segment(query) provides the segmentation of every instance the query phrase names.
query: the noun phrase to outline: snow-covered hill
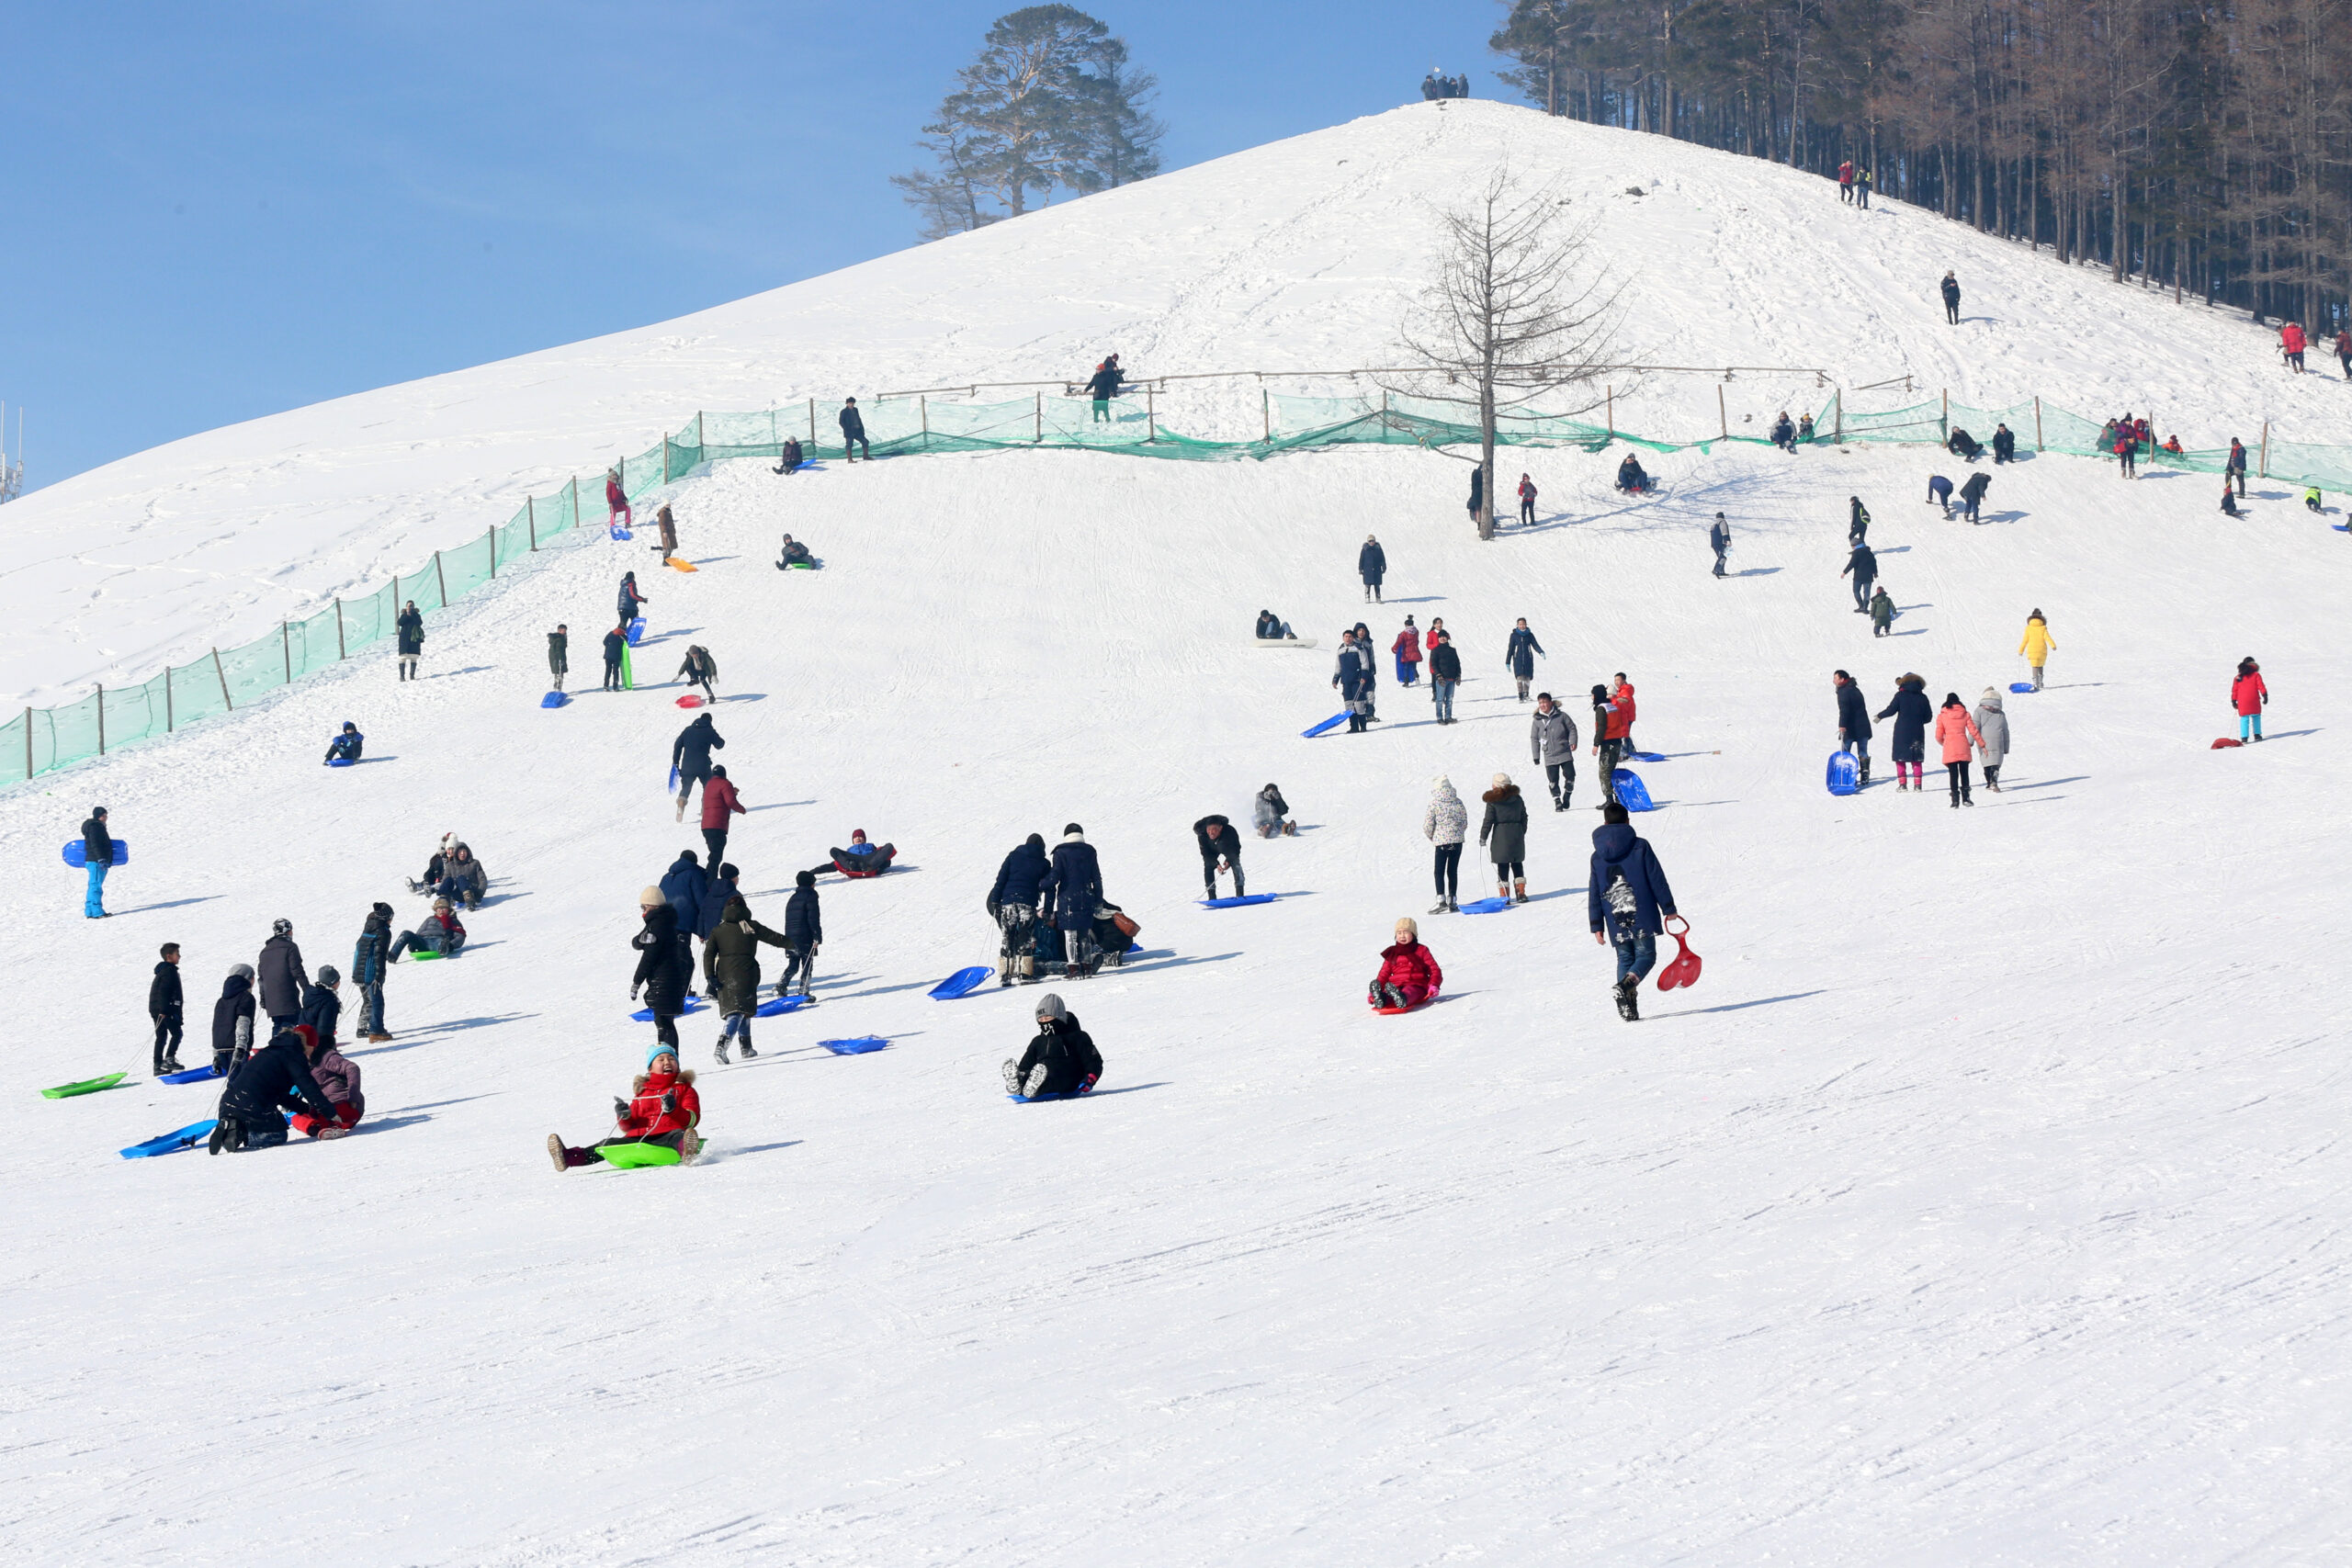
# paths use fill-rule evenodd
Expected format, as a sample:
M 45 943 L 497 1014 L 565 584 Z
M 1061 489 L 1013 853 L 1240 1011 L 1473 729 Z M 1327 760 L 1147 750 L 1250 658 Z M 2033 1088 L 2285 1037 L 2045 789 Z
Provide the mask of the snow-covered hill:
M 2282 438 L 2339 440 L 2352 389 L 2329 377 L 2284 378 L 2267 338 L 2235 313 L 2182 307 L 1888 200 L 1866 213 L 1839 208 L 1830 184 L 1758 161 L 1480 101 L 1417 105 L 1267 146 L 665 323 L 318 405 L 171 444 L 38 491 L 7 511 L 17 547 L 0 581 L 17 612 L 0 632 L 0 703 L 48 705 L 243 641 L 478 536 L 523 501 L 646 446 L 703 409 L 741 410 L 922 387 L 1080 375 L 1114 347 L 1139 374 L 1340 368 L 1395 363 L 1400 317 L 1430 275 L 1430 203 L 1454 201 L 1499 161 L 1560 188 L 1598 222 L 1598 247 L 1629 283 L 1627 346 L 1646 364 L 1817 366 L 1848 389 L 1911 378 L 1923 394 L 1999 407 L 2035 393 L 2093 416 L 2152 406 L 2195 447 L 2273 424 Z M 1679 437 L 1715 428 L 1714 385 L 1664 376 L 1618 410 L 1623 426 Z M 1162 417 L 1190 434 L 1255 435 L 1259 386 L 1208 382 L 1163 399 Z M 1823 398 L 1813 378 L 1746 378 L 1729 389 L 1734 418 Z M 1966 288 L 1962 327 L 1946 327 L 1934 285 L 1951 267 Z M 1853 393 L 1858 409 L 1911 400 L 1897 389 Z
M 603 540 L 555 552 L 434 630 L 416 684 L 372 656 L 182 736 L 0 795 L 0 846 L 22 895 L 0 974 L 17 1133 L 1 1322 L 10 1547 L 45 1563 L 230 1562 L 331 1550 L 352 1564 L 1794 1562 L 1809 1564 L 2332 1563 L 2347 1546 L 2343 1090 L 2334 942 L 2352 861 L 2335 825 L 2347 543 L 2273 484 L 2235 524 L 2212 513 L 2212 482 L 2051 456 L 1997 470 L 1982 527 L 1919 502 L 1933 451 L 1722 448 L 1657 457 L 1665 495 L 1629 506 L 1607 488 L 1615 454 L 1531 453 L 1543 523 L 1477 543 L 1447 459 L 1369 447 L 1223 466 L 1046 453 L 899 459 L 782 479 L 742 461 L 673 486 L 691 577 Z M 818 1008 L 757 1026 L 758 1061 L 716 1068 L 707 1011 L 685 1021 L 711 1149 L 687 1170 L 551 1172 L 544 1137 L 594 1138 L 651 1041 L 627 1015 L 637 891 L 698 839 L 662 794 L 684 645 L 718 655 L 724 755 L 749 807 L 728 847 L 762 918 L 854 827 L 899 846 L 901 873 L 826 889 Z M 288 918 L 311 963 L 344 964 L 370 900 L 423 912 L 401 885 L 447 829 L 479 848 L 494 881 L 462 958 L 393 971 L 387 1045 L 361 1050 L 369 1116 L 344 1143 L 125 1162 L 116 1149 L 209 1114 L 210 1089 L 149 1083 L 52 1103 L 33 1091 L 146 1058 L 142 1000 L 158 942 L 184 944 L 194 1060 L 221 976 Z M 1593 777 L 1530 828 L 1531 905 L 1491 916 L 1420 916 L 1448 999 L 1402 1019 L 1362 1004 L 1391 922 L 1432 903 L 1421 808 L 1440 771 L 1470 800 L 1498 771 L 1541 795 L 1501 649 L 1517 615 L 1543 638 L 1542 685 L 1571 695 L 1623 669 L 1638 685 L 1654 841 L 1706 969 L 1622 1024 L 1585 914 Z M 1082 822 L 1145 949 L 1131 969 L 1057 984 L 1109 1064 L 1088 1102 L 1012 1106 L 996 1066 L 1025 1043 L 1035 990 L 933 1003 L 928 987 L 996 947 L 980 903 L 1006 850 Z M 1882 706 L 1905 670 L 1968 699 L 2022 674 L 2017 637 L 2037 605 L 2057 637 L 2047 692 L 2008 700 L 2016 740 L 2000 795 L 1824 794 L 1840 666 Z M 1408 271 L 1344 288 L 1305 279 L 1306 231 L 1347 232 L 1310 195 L 1283 221 L 1253 188 L 1193 214 L 1204 271 L 1267 279 L 1220 306 L 1237 344 L 1328 358 L 1332 320 L 1381 321 Z M 880 281 L 927 258 L 1035 244 L 1016 224 L 735 309 L 863 288 L 875 349 L 1068 359 L 1102 329 L 1037 288 L 956 334 Z M 1331 710 L 1330 642 L 1360 617 L 1385 646 L 1408 615 L 1457 634 L 1470 677 L 1451 728 L 1387 677 L 1373 734 L 1299 738 Z M 1387 117 L 1249 155 L 1303 192 L 1352 143 L 1476 162 L 1455 140 L 1600 134 L 1461 104 Z M 1304 831 L 1244 852 L 1258 908 L 1204 911 L 1190 824 L 1274 781 Z M 1912 213 L 1862 229 L 1830 198 L 1790 209 L 1779 297 L 1927 231 Z M 598 694 L 589 648 L 630 567 L 653 599 L 639 692 Z M 95 923 L 56 848 L 98 800 L 132 850 Z M 480 460 L 578 438 L 516 362 Z M 1856 493 L 1903 618 L 1875 640 L 1838 578 Z M 356 400 L 285 417 L 281 457 L 331 489 L 365 466 L 333 444 Z M 2231 667 L 2255 653 L 2278 695 L 2265 746 L 2216 753 Z M 380 452 L 412 440 L 447 493 L 468 481 L 444 417 L 384 406 Z M 1098 285 L 1178 308 L 1177 256 L 1098 254 Z M 542 711 L 544 631 L 571 626 L 576 702 Z M 1822 309 L 1842 320 L 1935 323 L 1919 294 Z M 1365 605 L 1352 567 L 1367 531 L 1388 550 L 1387 604 Z M 317 760 L 342 718 L 368 731 L 370 762 L 331 773 Z M 2041 373 L 1987 330 L 1977 388 Z M 1266 606 L 1324 646 L 1267 650 L 1247 634 Z M 1721 510 L 1737 531 L 1730 579 L 1711 579 L 1703 527 Z M 770 569 L 784 528 L 826 558 L 814 575 Z M 835 1057 L 818 1041 L 873 1033 L 888 1050 Z M 1731 167 L 1668 143 L 1589 143 Z M 1359 255 L 1403 242 L 1365 220 Z

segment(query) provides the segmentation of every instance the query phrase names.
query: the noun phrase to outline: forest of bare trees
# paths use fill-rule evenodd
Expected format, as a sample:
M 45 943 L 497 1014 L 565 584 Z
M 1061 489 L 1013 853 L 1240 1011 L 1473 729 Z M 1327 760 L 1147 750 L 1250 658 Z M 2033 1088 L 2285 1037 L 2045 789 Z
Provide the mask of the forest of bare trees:
M 2330 329 L 2346 319 L 2347 218 L 2352 216 L 2352 0 L 1507 0 L 1509 17 L 1490 45 L 1516 63 L 1505 78 L 1548 112 L 1682 139 L 1826 174 L 1849 157 L 1874 172 L 1878 190 L 2130 282 Z

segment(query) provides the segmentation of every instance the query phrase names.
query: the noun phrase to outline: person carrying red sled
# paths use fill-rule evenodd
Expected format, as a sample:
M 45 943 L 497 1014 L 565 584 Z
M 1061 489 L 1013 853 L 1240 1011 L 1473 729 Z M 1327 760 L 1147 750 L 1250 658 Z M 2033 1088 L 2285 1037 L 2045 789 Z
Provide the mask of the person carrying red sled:
M 1382 965 L 1371 986 L 1368 1000 L 1372 1007 L 1402 1010 L 1417 1006 L 1439 991 L 1442 982 L 1442 971 L 1432 953 L 1418 942 L 1418 924 L 1412 918 L 1400 918 L 1394 928 L 1395 943 L 1382 951 Z
M 2241 660 L 2231 691 L 2233 708 L 2239 718 L 2241 729 L 2240 739 L 2259 742 L 2263 739 L 2262 715 L 2267 701 L 2267 691 L 2256 660 L 2250 656 Z
M 681 1163 L 692 1162 L 701 1148 L 696 1129 L 701 1111 L 692 1069 L 682 1070 L 674 1046 L 657 1043 L 649 1055 L 646 1070 L 634 1079 L 632 1100 L 614 1099 L 616 1134 L 588 1146 L 567 1146 L 559 1134 L 549 1134 L 547 1147 L 558 1172 L 598 1162 L 603 1147 L 624 1145 L 649 1144 L 674 1150 Z

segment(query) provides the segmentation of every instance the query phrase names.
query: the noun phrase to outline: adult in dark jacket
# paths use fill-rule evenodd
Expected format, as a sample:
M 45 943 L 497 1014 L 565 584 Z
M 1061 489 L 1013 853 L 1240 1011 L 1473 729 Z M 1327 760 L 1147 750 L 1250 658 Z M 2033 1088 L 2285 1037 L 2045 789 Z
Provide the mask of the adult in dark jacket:
M 1340 690 L 1349 716 L 1349 733 L 1363 733 L 1371 719 L 1372 653 L 1351 631 L 1343 634 L 1331 683 Z
M 1960 497 L 1965 517 L 1973 524 L 1980 521 L 1979 511 L 1983 498 L 1989 488 L 1990 477 L 1981 472 L 1973 475 L 1961 487 Z
M 1084 839 L 1082 828 L 1075 822 L 1066 825 L 1063 838 L 1050 854 L 1048 874 L 1042 891 L 1041 908 L 1048 910 L 1053 927 L 1062 934 L 1063 956 L 1069 976 L 1081 979 L 1091 973 L 1094 943 L 1091 933 L 1094 912 L 1104 897 L 1097 853 Z
M 1595 830 L 1588 886 L 1588 912 L 1596 942 L 1610 942 L 1616 949 L 1619 968 L 1615 989 L 1620 1015 L 1629 1021 L 1637 1021 L 1638 987 L 1656 962 L 1656 936 L 1663 931 L 1663 919 L 1676 915 L 1675 900 L 1652 848 L 1629 827 L 1626 808 L 1614 801 L 1604 809 L 1604 824 Z
M 837 416 L 843 439 L 845 462 L 854 462 L 857 448 L 863 447 L 867 460 L 872 460 L 871 448 L 854 397 L 849 397 Z
M 568 671 L 568 625 L 560 624 L 556 631 L 547 634 L 548 649 L 548 659 L 552 679 L 552 691 L 560 692 Z
M 1896 720 L 1890 749 L 1897 768 L 1899 791 L 1923 787 L 1924 739 L 1932 713 L 1930 702 L 1924 694 L 1924 677 L 1908 672 L 1899 679 L 1896 693 L 1886 707 L 1875 715 L 1880 720 L 1892 716 Z
M 364 737 L 351 721 L 345 721 L 340 733 L 332 740 L 323 761 L 330 762 L 341 761 L 355 762 L 361 759 L 364 747 Z
M 647 887 L 640 896 L 642 926 L 630 943 L 639 953 L 629 992 L 633 1002 L 642 990 L 654 1016 L 659 1042 L 675 1050 L 678 1043 L 675 1021 L 684 1010 L 685 989 L 692 974 L 691 953 L 685 931 L 681 926 L 675 910 L 656 887 Z
M 1381 588 L 1385 570 L 1385 552 L 1374 536 L 1368 536 L 1359 553 L 1359 573 L 1365 587 L 1365 599 L 1374 602 L 1381 602 Z
M 179 970 L 180 950 L 177 943 L 164 943 L 151 982 L 148 1008 L 154 1028 L 153 1071 L 156 1077 L 181 1070 L 176 1053 L 184 1033 L 184 996 Z
M 1485 497 L 1484 484 L 1485 473 L 1483 463 L 1472 467 L 1470 479 L 1470 486 L 1466 507 L 1470 519 L 1474 525 L 1477 523 Z
M 279 1031 L 290 1027 L 299 1020 L 302 994 L 309 982 L 302 956 L 293 939 L 290 921 L 280 918 L 273 922 L 273 934 L 261 951 L 256 963 L 258 1000 L 261 1010 Z
M 1523 616 L 1517 621 L 1507 646 L 1506 663 L 1517 684 L 1519 700 L 1527 702 L 1534 671 L 1534 657 L 1545 654 Z
M 730 863 L 718 865 L 716 874 L 706 881 L 696 896 L 693 916 L 689 921 L 682 912 L 682 922 L 695 936 L 707 942 L 723 919 L 726 907 L 738 897 L 740 889 L 740 870 Z
M 1731 543 L 1731 534 L 1724 513 L 1718 512 L 1709 532 L 1710 546 L 1714 557 L 1713 575 L 1718 578 L 1725 577 L 1725 557 Z
M 626 572 L 616 592 L 616 606 L 618 618 L 625 631 L 628 622 L 641 615 L 643 607 L 650 604 L 639 589 L 634 572 Z
M 1549 693 L 1539 694 L 1531 730 L 1532 761 L 1545 768 L 1547 784 L 1556 810 L 1568 810 L 1576 776 L 1574 760 L 1580 738 L 1571 716 L 1555 704 Z
M 709 879 L 700 864 L 696 851 L 685 850 L 680 854 L 661 878 L 659 889 L 676 913 L 681 929 L 692 931 L 699 914 L 701 892 Z
M 1108 400 L 1119 393 L 1125 372 L 1117 365 L 1117 356 L 1114 355 L 1106 358 L 1088 382 L 1092 403 L 1092 417 L 1096 423 L 1109 420 Z
M 113 863 L 114 844 L 107 825 L 107 810 L 102 806 L 93 807 L 93 813 L 81 827 L 85 860 L 85 918 L 103 918 L 107 915 L 102 901 L 103 885 Z
M 616 626 L 601 639 L 604 660 L 603 690 L 616 691 L 623 690 L 623 662 L 628 646 L 625 627 Z
M 417 679 L 416 671 L 424 639 L 423 618 L 413 601 L 408 601 L 396 619 L 396 655 L 400 679 L 403 682 Z
M 334 1106 L 313 1078 L 309 1058 L 315 1046 L 315 1034 L 305 1025 L 279 1032 L 236 1069 L 221 1099 L 216 1126 L 208 1145 L 209 1154 L 283 1145 L 288 1134 L 282 1111 L 306 1111 L 324 1123 L 336 1121 Z
M 255 1004 L 253 993 L 254 971 L 250 965 L 237 964 L 225 978 L 222 992 L 216 1003 L 212 1020 L 213 1070 L 217 1076 L 227 1077 L 246 1059 L 252 1049 L 254 1035 Z
M 787 949 L 786 970 L 777 986 L 776 994 L 781 998 L 797 980 L 798 994 L 808 998 L 813 983 L 813 963 L 823 939 L 820 907 L 814 872 L 803 870 L 796 874 L 796 889 L 787 901 L 785 924 L 786 945 Z
M 1990 443 L 1996 466 L 2015 461 L 2015 434 L 2003 423 L 1997 425 Z
M 1237 829 L 1224 815 L 1210 815 L 1196 821 L 1193 829 L 1202 858 L 1206 898 L 1214 900 L 1217 896 L 1216 877 L 1220 867 L 1230 869 L 1234 879 L 1234 897 L 1246 897 L 1244 873 L 1240 862 L 1240 840 Z
M 341 977 L 333 965 L 322 965 L 313 981 L 304 987 L 299 1024 L 310 1027 L 320 1044 L 332 1045 L 335 1041 L 341 1009 L 339 995 Z
M 1430 635 L 1430 649 L 1427 660 L 1430 667 L 1433 706 L 1436 721 L 1442 725 L 1453 723 L 1453 704 L 1462 675 L 1460 657 L 1448 633 L 1433 628 Z
M 444 859 L 437 876 L 430 885 L 430 890 L 438 896 L 460 902 L 469 909 L 479 908 L 487 888 L 486 869 L 464 842 L 455 844 Z
M 711 753 L 714 749 L 724 749 L 726 741 L 716 730 L 713 716 L 706 711 L 685 727 L 673 741 L 672 761 L 679 779 L 676 818 L 681 822 L 695 783 L 708 781 L 712 767 Z
M 1001 928 L 999 976 L 1001 986 L 1032 982 L 1035 979 L 1035 947 L 1037 913 L 1050 869 L 1042 836 L 1034 833 L 1006 854 L 985 904 L 988 912 Z
M 1841 570 L 1841 576 L 1851 574 L 1855 613 L 1866 613 L 1871 586 L 1875 579 L 1876 565 L 1874 552 L 1865 544 L 1858 544 L 1853 547 L 1847 567 Z
M 701 645 L 689 645 L 676 678 L 690 685 L 700 685 L 707 700 L 715 702 L 716 660 Z
M 1866 542 L 1867 533 L 1871 518 L 1866 508 L 1860 502 L 1858 496 L 1849 496 L 1849 546 L 1859 546 Z
M 758 959 L 759 943 L 786 946 L 786 938 L 752 919 L 745 899 L 731 895 L 705 943 L 702 961 L 705 985 L 723 1020 L 722 1033 L 715 1048 L 718 1062 L 727 1064 L 729 1042 L 736 1041 L 745 1060 L 756 1057 L 750 1027 L 756 1011 L 761 973 Z
M 1941 279 L 1940 291 L 1947 312 L 1948 323 L 1960 324 L 1961 290 L 1953 272 L 1948 271 Z
M 355 1025 L 355 1037 L 364 1036 L 369 1043 L 380 1043 L 390 1039 L 384 1027 L 383 984 L 392 939 L 391 925 L 394 912 L 389 903 L 375 903 L 355 944 L 350 973 L 356 992 L 358 1010 Z
M 1486 806 L 1478 842 L 1487 846 L 1498 876 L 1498 895 L 1521 904 L 1526 902 L 1524 864 L 1526 830 L 1530 817 L 1523 796 L 1505 773 L 1494 774 L 1492 787 L 1481 796 Z
M 1100 1078 L 1104 1066 L 1094 1043 L 1055 993 L 1042 996 L 1035 1013 L 1039 1031 L 1020 1060 L 1008 1059 L 1003 1066 L 1003 1077 L 1008 1091 L 1027 1100 L 1087 1093 Z
M 1854 679 L 1843 669 L 1834 673 L 1839 744 L 1843 748 L 1851 750 L 1857 758 L 1860 781 L 1867 784 L 1871 766 L 1868 745 L 1874 733 L 1864 697 Z

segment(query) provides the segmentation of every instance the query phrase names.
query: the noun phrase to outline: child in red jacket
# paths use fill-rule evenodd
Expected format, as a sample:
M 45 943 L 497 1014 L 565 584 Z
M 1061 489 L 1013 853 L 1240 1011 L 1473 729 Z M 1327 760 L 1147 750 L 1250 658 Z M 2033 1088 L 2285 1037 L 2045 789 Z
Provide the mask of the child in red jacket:
M 2256 660 L 2250 656 L 2241 660 L 2231 692 L 2233 707 L 2240 719 L 2242 741 L 2251 739 L 2255 743 L 2262 740 L 2262 712 L 2267 702 L 2267 687 Z
M 635 1078 L 632 1100 L 615 1100 L 616 1135 L 587 1147 L 566 1146 L 559 1134 L 549 1134 L 547 1146 L 558 1171 L 599 1162 L 599 1148 L 618 1144 L 654 1144 L 677 1151 L 682 1164 L 693 1161 L 701 1145 L 696 1130 L 700 1108 L 692 1070 L 682 1071 L 673 1047 L 657 1043 L 649 1055 L 646 1072 Z
M 1418 923 L 1409 917 L 1398 919 L 1395 928 L 1396 943 L 1382 952 L 1382 966 L 1372 984 L 1368 1000 L 1374 1008 L 1412 1008 L 1438 992 L 1443 977 L 1432 953 L 1418 942 Z

